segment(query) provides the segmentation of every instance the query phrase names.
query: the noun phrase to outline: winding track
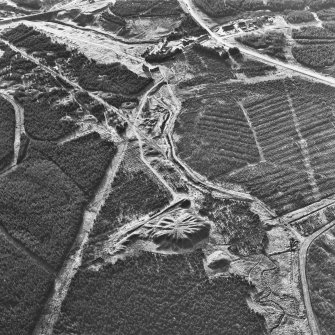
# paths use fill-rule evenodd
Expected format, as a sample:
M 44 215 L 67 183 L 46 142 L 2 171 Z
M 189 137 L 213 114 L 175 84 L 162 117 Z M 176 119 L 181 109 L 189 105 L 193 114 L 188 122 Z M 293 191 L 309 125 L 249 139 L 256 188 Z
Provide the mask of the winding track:
M 238 45 L 241 52 L 247 55 L 272 65 L 299 73 L 301 75 L 310 79 L 313 79 L 317 81 L 330 86 L 335 87 L 335 78 L 326 76 L 318 73 L 312 70 L 296 65 L 288 64 L 281 61 L 247 48 L 242 45 Z M 227 48 L 235 47 L 237 46 L 227 41 L 222 37 L 216 33 L 211 30 L 201 18 L 191 4 L 190 0 L 178 0 L 182 2 L 187 9 L 189 13 L 198 24 L 203 27 L 216 42 Z

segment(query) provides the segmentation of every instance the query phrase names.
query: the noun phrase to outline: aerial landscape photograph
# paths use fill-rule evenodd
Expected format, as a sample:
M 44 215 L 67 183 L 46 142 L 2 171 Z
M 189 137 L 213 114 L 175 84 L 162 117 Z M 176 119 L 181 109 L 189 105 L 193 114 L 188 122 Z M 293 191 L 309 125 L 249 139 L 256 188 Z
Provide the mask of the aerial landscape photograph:
M 335 0 L 0 0 L 0 335 L 335 335 Z

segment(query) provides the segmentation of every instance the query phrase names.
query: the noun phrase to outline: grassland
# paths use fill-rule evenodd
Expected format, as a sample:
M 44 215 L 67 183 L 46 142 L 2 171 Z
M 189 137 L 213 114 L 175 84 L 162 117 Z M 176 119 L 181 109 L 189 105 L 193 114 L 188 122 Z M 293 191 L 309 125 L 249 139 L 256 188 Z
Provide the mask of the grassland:
M 219 278 L 209 281 L 203 268 L 202 257 L 202 252 L 198 251 L 186 256 L 179 255 L 167 256 L 149 253 L 142 253 L 139 257 L 104 266 L 99 272 L 81 269 L 73 280 L 67 297 L 62 307 L 60 318 L 55 329 L 55 335 L 73 332 L 84 333 L 98 333 L 102 335 L 114 333 L 125 334 L 221 334 L 247 334 L 258 335 L 263 333 L 264 329 L 263 319 L 249 310 L 246 301 L 250 287 L 238 278 Z
M 0 334 L 5 335 L 27 335 L 31 334 L 39 314 L 52 287 L 53 280 L 53 276 L 46 272 L 35 263 L 24 253 L 10 244 L 0 235 L 0 283 Z

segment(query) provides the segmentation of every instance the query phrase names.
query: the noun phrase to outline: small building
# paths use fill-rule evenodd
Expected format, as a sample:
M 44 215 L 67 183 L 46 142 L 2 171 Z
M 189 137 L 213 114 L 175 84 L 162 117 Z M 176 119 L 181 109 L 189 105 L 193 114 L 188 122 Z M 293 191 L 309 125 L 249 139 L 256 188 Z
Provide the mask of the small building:
M 222 29 L 222 31 L 226 32 L 231 31 L 235 29 L 234 26 L 234 24 L 229 24 L 221 27 Z
M 243 21 L 242 21 L 238 23 L 238 27 L 242 29 L 245 29 L 247 27 L 245 22 Z

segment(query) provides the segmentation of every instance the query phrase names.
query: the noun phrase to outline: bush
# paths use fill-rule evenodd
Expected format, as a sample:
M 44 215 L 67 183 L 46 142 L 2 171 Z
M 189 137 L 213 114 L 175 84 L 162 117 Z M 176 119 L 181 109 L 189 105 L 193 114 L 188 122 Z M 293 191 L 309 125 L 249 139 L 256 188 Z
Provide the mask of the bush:
M 15 128 L 16 124 L 15 115 L 15 111 L 11 103 L 9 102 L 0 95 L 0 170 L 6 168 L 12 161 L 14 154 L 14 150 Z
M 229 54 L 234 57 L 239 56 L 241 55 L 240 51 L 238 47 L 233 47 L 229 48 Z
M 203 268 L 203 252 L 197 251 L 187 255 L 163 255 L 148 253 L 143 253 L 137 258 L 129 259 L 104 266 L 100 271 L 80 270 L 73 280 L 68 294 L 62 306 L 60 317 L 54 331 L 55 335 L 69 333 L 109 335 L 113 333 L 130 335 L 135 334 L 160 334 L 164 335 L 173 334 L 223 334 L 238 335 L 243 334 L 258 335 L 265 332 L 264 319 L 250 310 L 246 302 L 251 287 L 244 281 L 238 278 L 229 278 L 219 277 L 209 280 Z

